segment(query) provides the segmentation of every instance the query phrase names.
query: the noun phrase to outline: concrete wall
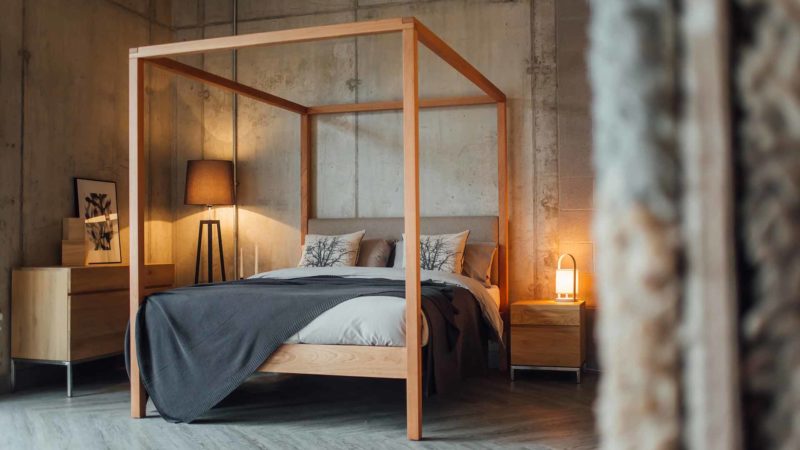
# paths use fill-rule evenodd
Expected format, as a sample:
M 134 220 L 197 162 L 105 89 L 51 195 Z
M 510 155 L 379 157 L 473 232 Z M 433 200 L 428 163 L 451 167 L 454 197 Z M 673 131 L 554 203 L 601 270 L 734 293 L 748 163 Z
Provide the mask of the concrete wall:
M 78 176 L 117 180 L 123 232 L 123 259 L 127 259 L 127 48 L 143 44 L 232 34 L 230 0 L 80 0 L 66 5 L 55 0 L 11 0 L 2 18 L 0 46 L 0 89 L 3 100 L 0 213 L 0 314 L 0 378 L 8 371 L 8 306 L 10 267 L 59 263 L 60 218 L 73 214 L 72 178 Z M 271 2 L 239 0 L 239 33 L 411 15 L 417 16 L 504 90 L 509 98 L 509 139 L 511 188 L 511 301 L 551 295 L 556 256 L 565 250 L 576 254 L 581 271 L 593 273 L 593 248 L 589 234 L 593 177 L 590 161 L 590 132 L 584 58 L 587 6 L 583 0 L 506 1 L 470 0 L 402 1 L 358 0 Z M 176 261 L 179 284 L 192 282 L 197 221 L 206 214 L 204 209 L 182 205 L 186 159 L 232 157 L 231 95 L 150 70 L 147 91 L 150 182 L 147 213 L 147 258 L 149 262 Z M 257 247 L 260 271 L 294 265 L 298 259 L 299 182 L 299 120 L 292 114 L 242 98 L 239 105 L 239 249 L 243 249 L 244 275 L 253 274 Z M 240 81 L 305 104 L 317 104 L 395 99 L 400 97 L 400 45 L 398 36 L 379 36 L 239 51 L 238 73 Z M 401 214 L 401 116 L 396 112 L 323 116 L 315 120 L 315 215 L 322 217 L 361 217 L 394 216 Z M 422 212 L 429 215 L 496 214 L 495 109 L 485 106 L 421 112 Z M 422 47 L 420 95 L 472 95 L 479 90 Z M 224 52 L 180 58 L 186 62 L 225 76 L 232 73 L 232 54 Z M 223 225 L 228 276 L 233 277 L 234 208 L 215 210 Z
M 558 253 L 570 253 L 576 258 L 580 274 L 580 289 L 587 301 L 588 335 L 593 338 L 597 304 L 594 291 L 595 258 L 591 225 L 594 212 L 593 194 L 595 181 L 595 172 L 592 162 L 592 121 L 591 116 L 592 94 L 589 82 L 586 56 L 588 49 L 588 31 L 590 12 L 586 0 L 558 0 L 556 4 L 557 127 L 558 133 L 558 228 L 556 234 L 558 238 Z M 589 367 L 598 368 L 596 349 L 591 338 L 587 350 L 587 362 Z
M 9 359 L 9 322 L 10 270 L 17 266 L 59 265 L 60 261 L 61 219 L 74 215 L 73 177 L 86 177 L 116 181 L 122 231 L 123 261 L 127 261 L 128 148 L 127 143 L 127 54 L 130 47 L 172 40 L 169 0 L 8 0 L 3 3 L 3 13 L 0 17 L 0 96 L 3 100 L 0 117 L 0 246 L 0 392 L 7 390 Z M 171 185 L 173 132 L 171 128 L 174 90 L 168 77 L 155 75 L 147 83 L 147 108 L 159 119 L 148 123 L 146 133 L 154 174 L 149 192 L 148 231 L 155 237 L 150 244 L 149 260 L 172 260 L 171 245 L 162 245 L 170 240 L 172 229 Z
M 554 271 L 559 250 L 575 253 L 582 271 L 593 272 L 592 242 L 589 233 L 592 203 L 591 138 L 585 61 L 587 4 L 583 1 L 373 1 L 361 0 L 266 2 L 239 0 L 239 33 L 243 33 L 410 15 L 418 17 L 505 91 L 509 98 L 509 143 L 511 174 L 511 300 L 551 295 Z M 298 257 L 299 191 L 299 120 L 292 114 L 244 99 L 239 106 L 239 246 L 244 252 L 244 275 L 253 274 L 256 246 L 260 271 L 295 265 Z M 304 104 L 317 104 L 395 99 L 400 98 L 400 38 L 387 35 L 239 51 L 239 81 Z M 315 215 L 322 217 L 376 217 L 402 214 L 402 186 L 399 168 L 402 156 L 401 115 L 397 111 L 320 117 L 315 120 Z M 496 133 L 493 107 L 454 108 L 421 112 L 421 169 L 422 213 L 430 215 L 496 214 Z M 183 81 L 178 89 L 175 204 L 182 204 L 181 180 L 185 175 L 185 160 L 202 156 L 231 158 L 231 95 Z M 213 0 L 174 0 L 172 9 L 178 39 L 191 39 L 231 34 L 232 2 Z M 422 96 L 476 94 L 477 89 L 423 47 L 420 53 L 420 91 Z M 204 212 L 196 208 L 177 206 L 174 253 L 178 259 L 180 279 L 185 282 L 193 277 L 197 221 Z M 229 53 L 189 57 L 187 61 L 217 73 L 230 74 L 232 58 Z M 226 253 L 232 242 L 232 208 L 218 211 L 225 222 Z

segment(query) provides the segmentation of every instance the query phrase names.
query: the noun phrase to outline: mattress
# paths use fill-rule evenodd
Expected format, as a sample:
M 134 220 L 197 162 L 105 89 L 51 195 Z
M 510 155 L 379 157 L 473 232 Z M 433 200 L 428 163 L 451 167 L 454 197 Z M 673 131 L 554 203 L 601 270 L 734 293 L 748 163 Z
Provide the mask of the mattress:
M 301 330 L 285 342 L 294 343 L 328 345 L 359 345 L 401 347 L 405 345 L 405 299 L 396 297 L 376 296 L 367 296 L 349 300 L 338 305 L 323 313 Z M 422 328 L 422 344 L 426 346 L 428 339 L 428 327 L 423 313 Z
M 400 347 L 405 346 L 405 299 L 396 297 L 376 296 L 367 296 L 349 300 L 339 304 L 322 314 L 284 343 L 291 344 L 348 345 L 381 346 Z M 423 271 L 422 278 L 451 283 L 469 289 L 478 300 L 485 319 L 498 330 L 498 335 L 502 337 L 502 330 L 497 328 L 499 321 L 499 289 L 496 285 L 485 289 L 479 282 L 454 274 L 439 275 L 430 271 Z M 253 276 L 259 278 L 291 278 L 324 274 L 341 276 L 403 279 L 403 270 L 387 268 L 298 268 L 278 270 Z M 429 333 L 426 320 L 422 320 L 422 344 L 427 345 Z
M 328 345 L 364 345 L 401 347 L 405 345 L 405 299 L 395 297 L 367 296 L 346 301 L 323 313 L 308 325 L 285 342 L 294 343 Z M 500 293 L 498 286 L 492 286 L 486 289 L 499 309 Z M 426 345 L 428 341 L 428 327 L 423 312 L 422 331 L 422 344 Z

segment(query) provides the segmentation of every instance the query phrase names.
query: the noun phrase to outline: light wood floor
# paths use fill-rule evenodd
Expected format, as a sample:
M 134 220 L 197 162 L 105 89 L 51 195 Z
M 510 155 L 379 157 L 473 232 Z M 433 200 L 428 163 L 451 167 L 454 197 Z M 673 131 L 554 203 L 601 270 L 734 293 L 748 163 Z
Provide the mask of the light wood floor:
M 440 448 L 468 448 L 587 449 L 596 447 L 592 409 L 597 383 L 596 376 L 587 375 L 582 385 L 576 385 L 569 374 L 519 373 L 517 381 L 512 384 L 499 374 L 472 381 L 454 398 L 425 399 L 424 420 L 425 442 L 413 443 L 405 440 L 404 390 L 403 381 L 308 376 L 264 375 L 254 376 L 200 421 L 192 424 L 170 424 L 159 418 L 150 403 L 147 419 L 133 420 L 129 418 L 128 394 L 124 376 L 117 372 L 89 381 L 76 377 L 75 398 L 66 399 L 61 385 L 28 389 L 0 397 L 0 449 L 34 449 L 64 448 L 87 449 L 122 448 L 165 449 L 202 448 L 337 449 Z

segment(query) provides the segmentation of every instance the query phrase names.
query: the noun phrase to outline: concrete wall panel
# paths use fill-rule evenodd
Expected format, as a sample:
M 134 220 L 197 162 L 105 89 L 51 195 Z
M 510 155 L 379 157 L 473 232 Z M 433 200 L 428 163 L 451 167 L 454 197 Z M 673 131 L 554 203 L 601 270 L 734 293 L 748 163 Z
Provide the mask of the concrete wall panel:
M 20 88 L 22 84 L 23 60 L 21 53 L 23 33 L 22 19 L 23 15 L 23 0 L 10 0 L 4 3 L 3 13 L 0 17 L 0 96 L 3 100 L 0 104 L 0 247 L 4 250 L 0 252 L 0 393 L 7 391 L 10 351 L 10 309 L 11 269 L 21 262 L 20 230 L 21 210 L 21 173 L 22 137 L 21 130 L 22 92 Z
M 254 269 L 253 258 L 258 247 L 259 269 L 265 270 L 296 265 L 299 257 L 299 187 L 300 153 L 299 118 L 297 114 L 250 101 L 242 101 L 239 107 L 239 168 L 241 173 L 239 231 L 240 247 L 244 250 L 245 274 L 251 274 Z M 355 95 L 346 82 L 355 75 L 355 39 L 329 41 L 240 50 L 239 79 L 244 83 L 306 105 L 355 102 Z M 319 216 L 334 217 L 351 216 L 355 209 L 355 141 L 354 136 L 355 118 L 352 114 L 318 118 L 313 121 L 313 128 L 317 131 L 312 170 L 320 175 L 314 189 Z M 245 33 L 354 21 L 353 12 L 343 12 L 241 23 L 240 32 Z
M 162 24 L 168 21 L 169 0 L 145 1 L 77 0 L 68 3 L 56 0 L 11 0 L 4 3 L 0 26 L 0 95 L 3 99 L 0 126 L 0 181 L 0 254 L 0 392 L 7 390 L 8 346 L 7 322 L 10 270 L 17 266 L 56 265 L 60 263 L 61 220 L 74 214 L 73 177 L 83 177 L 116 181 L 117 188 L 123 263 L 128 260 L 128 48 L 152 43 L 172 41 L 172 30 Z M 153 237 L 146 250 L 148 260 L 165 261 L 171 260 L 172 178 L 174 173 L 171 163 L 174 132 L 171 128 L 173 113 L 173 88 L 168 76 L 147 71 L 145 109 L 156 119 L 145 123 L 145 142 L 152 183 L 149 187 L 146 233 Z
M 239 16 L 240 20 L 286 17 L 289 16 L 326 14 L 330 12 L 336 12 L 355 7 L 355 0 L 306 0 L 302 1 L 290 0 L 272 0 L 268 1 L 256 0 L 240 0 L 239 7 Z

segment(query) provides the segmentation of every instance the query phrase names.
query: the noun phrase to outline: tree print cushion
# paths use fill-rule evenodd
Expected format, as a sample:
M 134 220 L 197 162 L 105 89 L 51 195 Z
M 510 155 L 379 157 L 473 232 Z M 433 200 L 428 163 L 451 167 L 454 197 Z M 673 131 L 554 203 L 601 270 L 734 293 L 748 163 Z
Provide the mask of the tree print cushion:
M 302 255 L 298 267 L 322 267 L 355 266 L 358 256 L 360 243 L 365 233 L 365 229 L 351 234 L 334 236 L 318 235 L 311 234 L 307 235 L 302 251 Z
M 460 274 L 462 271 L 466 241 L 469 235 L 469 229 L 460 233 L 455 234 L 425 235 L 420 235 L 420 267 L 424 270 L 433 270 Z M 397 243 L 394 268 L 406 267 L 404 254 L 405 242 L 405 234 L 403 240 Z

